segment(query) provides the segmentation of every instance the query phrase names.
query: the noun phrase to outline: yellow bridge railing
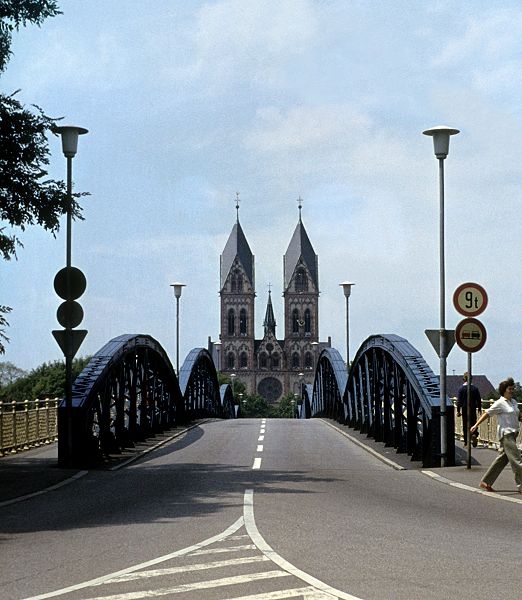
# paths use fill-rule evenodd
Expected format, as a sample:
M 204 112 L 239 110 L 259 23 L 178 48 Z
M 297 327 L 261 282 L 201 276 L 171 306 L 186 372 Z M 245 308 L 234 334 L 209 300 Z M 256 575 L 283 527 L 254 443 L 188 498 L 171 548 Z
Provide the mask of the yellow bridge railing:
M 12 453 L 57 440 L 57 410 L 59 398 L 51 399 L 4 402 L 0 401 L 0 456 Z

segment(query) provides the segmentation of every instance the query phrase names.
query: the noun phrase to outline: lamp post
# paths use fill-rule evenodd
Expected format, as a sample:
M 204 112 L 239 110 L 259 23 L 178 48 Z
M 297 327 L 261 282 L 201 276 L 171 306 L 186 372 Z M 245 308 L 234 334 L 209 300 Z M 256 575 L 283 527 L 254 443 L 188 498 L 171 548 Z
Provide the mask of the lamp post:
M 176 300 L 176 374 L 179 379 L 179 301 L 182 293 L 182 289 L 186 286 L 186 284 L 180 283 L 174 283 L 170 285 L 173 287 L 174 293 Z
M 339 284 L 343 289 L 344 294 L 346 299 L 346 355 L 347 373 L 350 368 L 350 362 L 349 339 L 349 300 L 351 293 L 351 289 L 354 283 L 350 282 L 344 282 Z
M 88 133 L 86 128 L 68 125 L 55 128 L 54 131 L 61 135 L 62 149 L 63 153 L 67 160 L 67 191 L 68 201 L 66 219 L 66 252 L 65 287 L 64 294 L 60 294 L 65 300 L 63 314 L 58 316 L 59 321 L 65 328 L 64 332 L 57 331 L 53 333 L 65 356 L 65 398 L 67 439 L 66 450 L 59 453 L 59 463 L 64 466 L 72 465 L 73 455 L 72 416 L 72 365 L 73 357 L 87 332 L 73 332 L 73 328 L 81 322 L 83 315 L 82 307 L 75 308 L 76 303 L 70 304 L 83 292 L 81 284 L 80 290 L 73 290 L 72 259 L 72 161 L 77 152 L 78 136 Z M 65 448 L 63 442 L 59 449 Z
M 440 385 L 440 422 L 441 444 L 441 467 L 447 466 L 447 443 L 446 384 L 447 350 L 447 345 L 445 317 L 445 250 L 444 227 L 444 161 L 448 154 L 450 136 L 458 134 L 459 130 L 445 126 L 437 126 L 422 132 L 425 135 L 433 137 L 434 149 L 435 156 L 439 161 L 439 279 L 440 300 L 439 305 L 440 310 L 439 329 L 439 347 L 440 369 L 439 379 Z
M 235 388 L 234 384 L 236 376 L 238 376 L 234 373 L 231 373 L 230 375 L 233 398 L 235 398 Z

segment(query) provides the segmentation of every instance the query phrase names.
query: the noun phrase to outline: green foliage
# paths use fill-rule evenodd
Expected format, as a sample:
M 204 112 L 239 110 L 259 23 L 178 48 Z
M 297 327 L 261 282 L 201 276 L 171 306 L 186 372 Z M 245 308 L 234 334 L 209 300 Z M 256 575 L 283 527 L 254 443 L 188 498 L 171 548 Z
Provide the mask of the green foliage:
M 10 341 L 5 332 L 6 328 L 9 324 L 5 316 L 7 314 L 12 310 L 9 306 L 0 305 L 0 354 L 5 354 L 5 349 L 4 342 Z
M 27 372 L 17 367 L 11 362 L 0 362 L 0 389 L 6 386 L 11 384 L 18 379 L 27 376 Z
M 283 397 L 278 404 L 269 404 L 265 398 L 257 394 L 251 395 L 246 394 L 242 397 L 241 408 L 241 416 L 244 418 L 256 418 L 260 417 L 277 418 L 295 418 L 298 414 L 294 396 L 291 392 Z M 295 403 L 292 405 L 292 400 Z
M 45 363 L 33 370 L 27 375 L 16 379 L 13 383 L 0 387 L 0 400 L 5 401 L 19 401 L 58 397 L 63 398 L 65 394 L 65 365 L 64 361 L 55 361 L 50 363 Z M 73 381 L 87 364 L 91 357 L 86 357 L 73 360 Z
M 58 9 L 56 0 L 0 0 L 0 72 L 4 71 L 11 55 L 10 49 L 12 38 L 12 32 L 29 23 L 35 24 L 39 26 L 46 18 L 55 16 L 62 13 Z

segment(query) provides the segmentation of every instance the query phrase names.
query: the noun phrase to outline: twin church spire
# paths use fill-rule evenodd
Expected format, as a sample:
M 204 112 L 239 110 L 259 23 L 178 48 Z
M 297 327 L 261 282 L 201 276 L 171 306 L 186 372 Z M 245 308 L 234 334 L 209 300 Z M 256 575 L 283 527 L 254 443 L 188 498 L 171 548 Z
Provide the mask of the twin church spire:
M 221 324 L 220 329 L 221 352 L 219 370 L 235 372 L 245 385 L 249 393 L 259 393 L 270 401 L 275 401 L 284 393 L 293 393 L 302 381 L 303 371 L 307 376 L 314 366 L 319 339 L 318 334 L 318 260 L 302 221 L 302 198 L 298 199 L 299 219 L 283 259 L 284 337 L 279 339 L 276 335 L 276 321 L 273 306 L 270 285 L 263 326 L 263 339 L 255 339 L 255 260 L 239 220 L 239 193 L 236 197 L 236 219 L 220 259 Z

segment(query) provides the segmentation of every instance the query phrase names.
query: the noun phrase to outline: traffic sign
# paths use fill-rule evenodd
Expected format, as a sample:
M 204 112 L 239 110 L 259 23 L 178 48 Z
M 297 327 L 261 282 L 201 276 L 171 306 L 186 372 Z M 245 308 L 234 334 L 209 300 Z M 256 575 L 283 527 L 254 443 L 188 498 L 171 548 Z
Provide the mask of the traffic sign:
M 78 326 L 83 319 L 84 313 L 82 306 L 77 302 L 73 300 L 67 300 L 58 307 L 57 314 L 57 321 L 64 327 L 73 328 Z
M 466 317 L 474 317 L 479 315 L 486 309 L 488 302 L 488 297 L 484 288 L 478 284 L 469 282 L 460 285 L 455 291 L 453 297 L 453 304 L 458 313 Z
M 441 357 L 440 352 L 440 329 L 434 329 L 432 330 L 425 330 L 425 333 L 437 354 L 439 358 Z M 448 356 L 455 343 L 455 330 L 445 330 L 445 334 L 446 342 L 445 347 L 446 353 L 446 357 Z
M 80 297 L 85 292 L 86 286 L 86 280 L 85 276 L 81 270 L 75 267 L 63 267 L 56 275 L 54 279 L 54 289 L 59 297 L 65 300 L 74 300 Z
M 486 330 L 482 322 L 474 318 L 466 318 L 459 322 L 455 330 L 456 344 L 463 350 L 470 353 L 476 352 L 482 349 L 486 342 L 487 337 Z
M 64 355 L 67 358 L 73 359 L 87 334 L 87 330 L 78 330 L 66 329 L 64 330 L 52 330 L 53 335 Z

